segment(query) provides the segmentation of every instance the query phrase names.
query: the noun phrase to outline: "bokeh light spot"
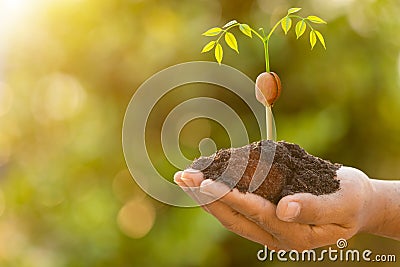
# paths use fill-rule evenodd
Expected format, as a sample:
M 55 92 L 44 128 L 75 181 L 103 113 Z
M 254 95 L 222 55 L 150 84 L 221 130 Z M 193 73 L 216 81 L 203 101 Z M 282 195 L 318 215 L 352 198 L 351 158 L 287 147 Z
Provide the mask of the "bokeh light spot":
M 78 113 L 84 102 L 86 96 L 85 91 L 77 79 L 69 75 L 59 73 L 55 73 L 48 76 L 39 81 L 39 84 L 33 93 L 32 104 L 32 111 L 36 119 L 40 122 L 46 122 L 50 120 L 62 120 L 67 119 Z
M 141 200 L 142 201 L 132 200 L 125 204 L 118 213 L 117 222 L 121 231 L 128 236 L 136 239 L 144 237 L 151 229 L 154 223 L 156 215 L 155 210 L 151 203 L 145 199 Z

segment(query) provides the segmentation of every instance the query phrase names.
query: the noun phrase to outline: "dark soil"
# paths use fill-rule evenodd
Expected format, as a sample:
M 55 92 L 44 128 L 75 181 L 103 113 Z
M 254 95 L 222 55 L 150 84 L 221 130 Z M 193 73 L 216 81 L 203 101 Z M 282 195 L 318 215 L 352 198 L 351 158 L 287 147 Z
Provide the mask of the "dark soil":
M 235 148 L 223 149 L 208 157 L 201 157 L 193 162 L 190 167 L 202 171 L 205 179 L 217 180 L 226 184 L 232 188 L 235 187 L 241 192 L 251 192 L 259 195 L 276 204 L 284 196 L 297 193 L 311 193 L 315 195 L 319 195 L 332 193 L 338 190 L 340 186 L 339 180 L 336 179 L 336 172 L 341 166 L 308 154 L 304 149 L 297 145 L 281 141 L 277 142 L 264 140 L 264 141 L 255 142 L 240 148 Z

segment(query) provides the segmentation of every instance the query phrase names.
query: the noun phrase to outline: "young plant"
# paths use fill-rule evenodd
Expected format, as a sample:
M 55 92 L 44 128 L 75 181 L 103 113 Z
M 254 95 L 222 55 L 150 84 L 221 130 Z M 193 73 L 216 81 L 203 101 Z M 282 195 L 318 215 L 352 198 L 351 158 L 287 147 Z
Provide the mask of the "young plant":
M 297 20 L 295 27 L 295 32 L 298 40 L 306 31 L 307 27 L 310 29 L 309 40 L 312 50 L 316 44 L 318 39 L 322 46 L 326 49 L 325 41 L 323 36 L 318 30 L 314 29 L 313 24 L 327 24 L 324 20 L 316 16 L 312 15 L 305 17 L 297 15 L 301 8 L 290 8 L 285 16 L 278 21 L 271 29 L 267 35 L 262 27 L 257 31 L 250 27 L 248 24 L 240 23 L 235 20 L 230 21 L 222 27 L 213 27 L 202 34 L 205 36 L 216 37 L 216 39 L 207 43 L 202 49 L 201 53 L 210 52 L 213 48 L 216 61 L 221 64 L 223 57 L 223 48 L 221 44 L 222 37 L 224 37 L 225 42 L 230 48 L 239 53 L 238 43 L 234 34 L 230 31 L 236 27 L 245 35 L 251 38 L 255 36 L 263 43 L 265 62 L 265 66 L 266 72 L 259 75 L 256 81 L 256 97 L 266 108 L 267 139 L 275 140 L 275 131 L 272 112 L 272 106 L 279 96 L 281 91 L 281 83 L 277 73 L 270 72 L 269 53 L 269 42 L 272 35 L 280 24 L 286 36 L 292 27 L 293 21 Z

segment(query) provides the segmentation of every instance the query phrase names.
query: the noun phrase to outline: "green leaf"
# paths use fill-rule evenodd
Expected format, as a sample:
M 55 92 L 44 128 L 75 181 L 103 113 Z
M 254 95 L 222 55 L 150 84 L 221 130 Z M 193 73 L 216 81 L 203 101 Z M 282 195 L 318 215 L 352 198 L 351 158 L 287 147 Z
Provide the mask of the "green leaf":
M 236 20 L 232 20 L 230 21 L 223 26 L 223 28 L 226 28 L 235 24 L 238 23 Z
M 304 33 L 306 29 L 306 24 L 304 20 L 301 20 L 297 22 L 295 29 L 296 34 L 297 38 L 297 39 L 301 37 Z
M 291 17 L 290 19 L 287 15 L 286 17 L 282 19 L 281 25 L 283 30 L 284 30 L 285 34 L 287 34 L 287 33 L 290 29 L 292 25 L 292 22 Z
M 202 50 L 201 53 L 204 53 L 210 51 L 215 45 L 216 41 L 211 41 L 205 45 Z
M 239 27 L 240 31 L 251 38 L 252 38 L 252 34 L 250 26 L 246 24 L 240 24 Z
M 320 42 L 323 46 L 326 50 L 326 46 L 325 41 L 323 36 L 319 31 L 315 30 L 314 31 Z
M 310 39 L 311 49 L 313 49 L 316 43 L 316 35 L 313 29 L 310 33 Z
M 312 22 L 314 23 L 321 24 L 326 24 L 327 22 L 320 18 L 316 16 L 308 16 L 307 19 Z
M 203 33 L 202 35 L 207 36 L 215 36 L 219 34 L 221 31 L 222 33 L 222 29 L 218 27 L 213 27 L 215 28 L 212 28 Z
M 288 11 L 288 15 L 291 14 L 295 13 L 301 10 L 301 8 L 290 8 Z
M 238 53 L 239 53 L 238 48 L 237 41 L 235 37 L 232 33 L 228 32 L 226 32 L 225 36 L 225 40 L 229 47 L 236 51 Z
M 217 43 L 215 47 L 215 57 L 218 63 L 221 64 L 223 56 L 223 49 L 221 45 L 222 44 Z

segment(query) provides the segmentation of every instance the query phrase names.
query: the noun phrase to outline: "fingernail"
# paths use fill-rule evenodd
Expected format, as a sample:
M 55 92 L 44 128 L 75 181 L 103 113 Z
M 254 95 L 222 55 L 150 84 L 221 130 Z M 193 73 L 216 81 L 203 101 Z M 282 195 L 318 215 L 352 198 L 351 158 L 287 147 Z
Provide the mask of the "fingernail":
M 297 202 L 289 202 L 287 206 L 286 210 L 282 219 L 286 221 L 292 221 L 299 215 L 301 208 L 300 204 Z
M 194 169 L 190 168 L 187 168 L 189 169 L 185 169 L 184 172 L 189 173 L 198 173 L 202 171 Z

